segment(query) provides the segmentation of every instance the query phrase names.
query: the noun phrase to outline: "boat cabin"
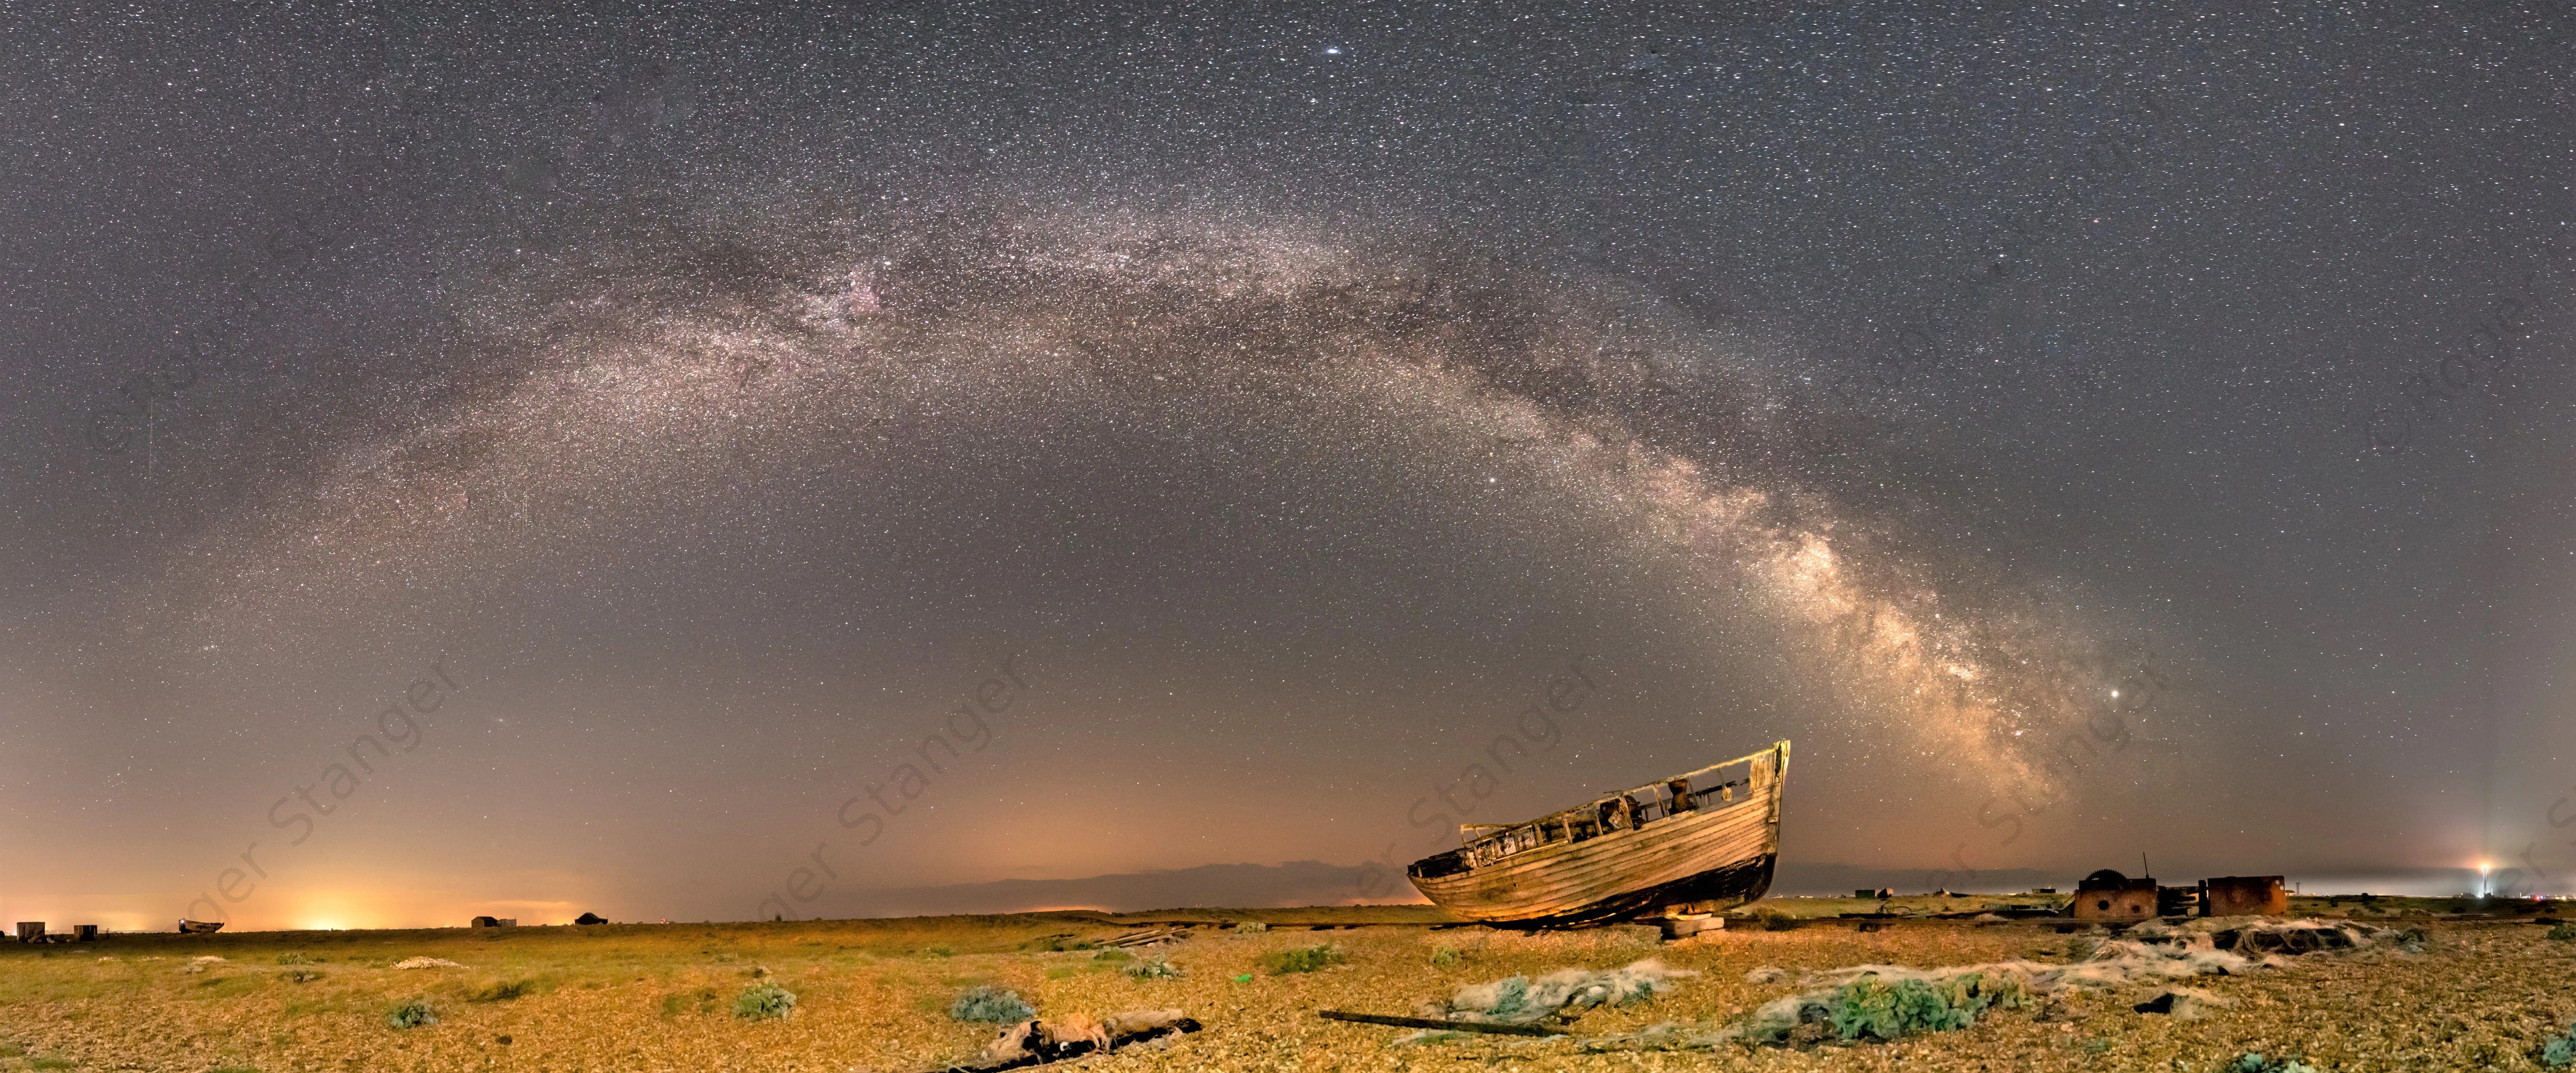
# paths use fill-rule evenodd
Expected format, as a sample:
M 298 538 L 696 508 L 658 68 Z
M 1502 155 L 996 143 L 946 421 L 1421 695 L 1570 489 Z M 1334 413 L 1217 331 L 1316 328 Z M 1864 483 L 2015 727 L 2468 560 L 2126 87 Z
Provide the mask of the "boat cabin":
M 1746 757 L 1597 799 L 1589 803 L 1519 824 L 1461 824 L 1463 846 L 1458 863 L 1471 870 L 1549 844 L 1587 841 L 1607 834 L 1640 829 L 1665 818 L 1730 805 L 1753 798 L 1752 757 Z

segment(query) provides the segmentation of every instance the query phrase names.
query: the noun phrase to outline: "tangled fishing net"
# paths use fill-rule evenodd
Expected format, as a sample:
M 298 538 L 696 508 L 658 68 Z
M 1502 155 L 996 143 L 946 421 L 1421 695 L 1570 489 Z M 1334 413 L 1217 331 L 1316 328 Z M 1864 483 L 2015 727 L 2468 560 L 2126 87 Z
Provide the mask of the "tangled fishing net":
M 2022 960 L 1926 969 L 1874 964 L 1793 975 L 1807 990 L 1771 1001 L 1715 1029 L 1666 1022 L 1639 1032 L 1586 1041 L 1592 1049 L 1690 1049 L 1724 1044 L 1785 1044 L 1802 1037 L 1889 1041 L 1914 1034 L 1967 1028 L 1988 1010 L 2017 1008 L 2043 997 L 2071 990 L 2105 990 L 2205 976 L 2225 976 L 2290 965 L 2295 954 L 2404 944 L 2408 933 L 2346 922 L 2288 921 L 2260 918 L 2209 918 L 2176 923 L 2152 921 L 2128 930 L 2122 937 L 2097 943 L 2077 960 L 2065 963 Z M 1791 971 L 1764 966 L 1746 974 L 1751 983 L 1791 980 Z M 2181 997 L 2186 1011 L 2209 1003 L 2204 993 L 2188 992 Z
M 1692 971 L 1671 969 L 1655 959 L 1647 959 L 1613 970 L 1561 969 L 1533 978 L 1517 975 L 1489 983 L 1462 987 L 1450 1000 L 1425 1003 L 1418 1011 L 1420 1016 L 1447 1020 L 1523 1024 L 1601 1006 L 1627 1005 L 1672 989 L 1677 979 L 1698 975 Z

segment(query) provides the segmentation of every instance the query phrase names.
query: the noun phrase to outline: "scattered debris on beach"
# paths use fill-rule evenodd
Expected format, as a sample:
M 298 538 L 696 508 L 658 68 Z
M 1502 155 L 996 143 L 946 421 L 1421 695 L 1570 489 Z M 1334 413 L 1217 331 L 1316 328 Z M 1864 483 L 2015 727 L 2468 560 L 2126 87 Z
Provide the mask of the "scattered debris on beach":
M 1539 1027 L 1542 1022 L 1568 1023 L 1591 1007 L 1627 1005 L 1672 989 L 1676 980 L 1699 975 L 1692 971 L 1672 969 L 1651 957 L 1611 971 L 1567 967 L 1533 978 L 1517 975 L 1487 983 L 1461 987 L 1450 999 L 1425 1001 L 1411 1016 L 1378 1015 L 1332 1010 L 1318 1011 L 1326 1019 L 1420 1029 L 1396 1041 L 1401 1044 L 1433 1042 L 1467 1033 L 1521 1035 L 1563 1035 L 1560 1029 Z
M 445 959 L 423 956 L 416 956 L 396 963 L 392 967 L 399 970 L 406 970 L 436 968 L 465 968 L 459 963 Z
M 2207 1016 L 2212 1009 L 2232 1005 L 2231 1001 L 2208 991 L 2178 987 L 2164 990 L 2148 1001 L 2135 1004 L 2132 1008 L 2136 1013 L 2169 1015 L 2179 1020 L 2194 1020 Z
M 2400 947 L 2416 933 L 2347 922 L 2258 918 L 2201 918 L 2182 921 L 2150 920 L 2107 940 L 2079 945 L 2079 959 L 2065 963 L 2024 960 L 1924 969 L 1878 964 L 1794 974 L 1805 991 L 1769 1002 L 1713 1030 L 1669 1023 L 1634 1033 L 1585 1041 L 1587 1048 L 1670 1050 L 1714 1047 L 1722 1044 L 1799 1045 L 1826 1041 L 1893 1040 L 1909 1035 L 1967 1028 L 1989 1009 L 2013 1009 L 2070 989 L 2106 990 L 2134 984 L 2231 975 L 2291 965 L 2296 955 L 2385 944 Z M 2172 988 L 2134 1009 L 2194 1019 L 2224 1002 L 2205 992 Z M 1747 972 L 1748 983 L 1784 982 L 1793 974 L 1766 965 Z
M 1676 986 L 1676 980 L 1699 975 L 1694 971 L 1669 969 L 1659 959 L 1647 958 L 1614 970 L 1560 969 L 1533 979 L 1516 975 L 1488 983 L 1460 988 L 1449 1000 L 1427 1002 L 1416 1010 L 1417 1016 L 1449 1020 L 1530 1025 L 1548 1017 L 1566 1017 L 1597 1006 L 1617 1006 L 1651 998 Z
M 2237 1061 L 2224 1068 L 2223 1073 L 2323 1073 L 2318 1068 L 2295 1058 L 2272 1059 L 2256 1052 L 2248 1052 L 2240 1057 Z
M 1166 955 L 1158 954 L 1139 959 L 1123 970 L 1125 975 L 1142 980 L 1183 978 L 1188 974 L 1182 967 L 1172 964 Z
M 2568 1011 L 2551 1004 L 2576 962 L 2576 943 L 2548 938 L 2576 903 L 2496 904 L 2487 918 L 2445 918 L 2449 902 L 2376 902 L 2363 919 L 2189 918 L 2091 924 L 2066 918 L 1979 925 L 1973 914 L 2016 902 L 1983 896 L 1930 904 L 1953 916 L 1838 921 L 1850 900 L 1778 900 L 1808 925 L 1782 934 L 1746 926 L 1673 947 L 1644 925 L 1537 931 L 1433 926 L 1308 932 L 1323 911 L 1254 933 L 1203 923 L 1178 943 L 1122 950 L 1110 938 L 1165 930 L 1163 920 L 882 921 L 700 926 L 578 937 L 568 928 L 360 936 L 123 937 L 78 956 L 11 944 L 16 1043 L 90 1066 L 184 1067 L 202 1055 L 149 1027 L 214 1011 L 258 1039 L 284 1024 L 300 1033 L 262 1068 L 329 1064 L 354 1041 L 400 1038 L 421 1070 L 467 1071 L 535 1044 L 571 1065 L 623 1069 L 641 1039 L 679 1068 L 799 1064 L 818 1040 L 849 1040 L 848 1065 L 897 1073 L 1114 1065 L 1144 1071 L 1281 1069 L 1326 1054 L 1380 1067 L 1481 1061 L 1516 1070 L 1585 1070 L 1621 1051 L 1667 1050 L 1666 1062 L 1856 1071 L 1903 1058 L 1902 1068 L 2077 1070 L 2178 1068 L 2227 1073 L 2250 1051 L 2266 1069 L 2576 1069 Z M 1103 1050 L 1083 1011 L 1116 1043 L 1111 1011 L 1182 1007 L 1205 1028 Z M 1714 1039 L 1768 1003 L 1817 991 L 1834 992 L 1830 1010 L 1768 1042 L 1750 1032 Z M 960 1023 L 947 1015 L 954 1001 L 980 985 L 1033 1008 L 1005 1020 Z M 1346 957 L 1315 972 L 1269 975 L 1263 959 L 1308 950 L 1329 937 Z M 1609 978 L 1649 957 L 1678 970 L 1648 1000 Z M 50 1019 L 44 1011 L 106 995 L 138 1012 L 132 1019 Z M 341 1012 L 321 1021 L 281 1022 L 282 1010 L 324 1002 Z M 2384 1015 L 2389 1010 L 2521 1011 L 2514 1017 Z M 2301 916 L 2345 907 L 2306 898 Z M 224 956 L 196 974 L 182 972 L 197 956 Z M 328 982 L 296 983 L 305 970 L 329 970 Z M 386 971 L 415 955 L 429 971 Z M 1150 962 L 1187 975 L 1128 971 Z M 1061 932 L 1065 949 L 1032 949 Z
M 1525 1024 L 1447 1020 L 1431 1018 L 1369 1014 L 1335 1010 L 1318 1010 L 1318 1017 L 1330 1020 L 1426 1030 L 1399 1038 L 1398 1043 L 1425 1042 L 1470 1033 L 1548 1037 L 1566 1035 L 1561 1028 Z
M 1112 948 L 1130 949 L 1146 947 L 1179 941 L 1187 937 L 1185 928 L 1178 925 L 1141 930 L 1113 938 L 1100 945 Z
M 1179 1035 L 1200 1031 L 1202 1026 L 1178 1009 L 1131 1010 L 1096 1019 L 1081 1012 L 1045 1020 L 1029 1019 L 1010 1026 L 985 1048 L 976 1065 L 950 1067 L 947 1073 L 987 1073 L 1057 1062 L 1096 1052 L 1112 1052 L 1123 1048 L 1154 1043 Z

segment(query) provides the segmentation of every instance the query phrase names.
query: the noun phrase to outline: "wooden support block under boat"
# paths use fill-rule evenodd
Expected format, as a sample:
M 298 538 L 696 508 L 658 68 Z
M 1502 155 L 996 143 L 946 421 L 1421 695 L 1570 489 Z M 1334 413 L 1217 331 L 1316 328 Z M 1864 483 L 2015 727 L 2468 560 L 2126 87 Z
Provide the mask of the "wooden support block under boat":
M 1726 917 L 1713 915 L 1694 915 L 1692 916 L 1668 917 L 1660 921 L 1663 937 L 1667 940 L 1677 940 L 1705 933 L 1723 931 L 1726 925 Z

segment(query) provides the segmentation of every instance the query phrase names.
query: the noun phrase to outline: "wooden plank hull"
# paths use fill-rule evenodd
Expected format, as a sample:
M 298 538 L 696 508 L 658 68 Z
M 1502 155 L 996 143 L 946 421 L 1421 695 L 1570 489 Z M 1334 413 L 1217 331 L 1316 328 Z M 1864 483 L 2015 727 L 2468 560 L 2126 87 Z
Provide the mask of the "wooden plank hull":
M 1738 904 L 1760 898 L 1770 883 L 1778 846 L 1778 806 L 1785 768 L 1785 743 L 1772 754 L 1756 754 L 1752 791 L 1742 800 L 1664 816 L 1634 827 L 1580 840 L 1552 842 L 1466 868 L 1442 855 L 1419 862 L 1409 873 L 1418 890 L 1436 904 L 1462 918 L 1527 926 L 1562 926 L 1653 914 L 1668 907 L 1705 903 Z

